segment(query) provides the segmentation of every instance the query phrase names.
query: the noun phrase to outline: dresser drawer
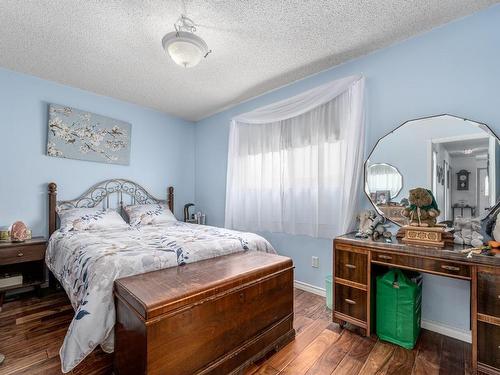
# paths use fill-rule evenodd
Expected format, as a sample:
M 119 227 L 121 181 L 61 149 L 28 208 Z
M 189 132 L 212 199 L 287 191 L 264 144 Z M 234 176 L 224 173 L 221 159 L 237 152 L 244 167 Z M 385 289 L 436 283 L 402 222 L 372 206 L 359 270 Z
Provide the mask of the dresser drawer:
M 335 277 L 344 279 L 365 285 L 367 284 L 367 265 L 368 261 L 367 254 L 346 250 L 342 250 L 337 248 L 335 252 Z
M 372 252 L 372 261 L 375 262 L 384 264 L 411 268 L 417 270 L 425 271 L 438 274 L 444 274 L 457 277 L 457 278 L 470 279 L 470 267 L 462 264 L 446 261 L 437 260 L 391 253 L 377 252 Z
M 496 274 L 487 272 L 482 272 L 479 270 L 477 274 L 477 307 L 478 313 L 500 318 L 500 274 Z
M 46 246 L 43 244 L 37 244 L 39 245 L 34 245 L 16 246 L 4 249 L 0 249 L 0 265 L 4 265 L 17 263 L 21 263 L 30 261 L 43 260 L 45 255 Z
M 335 302 L 334 311 L 354 318 L 358 320 L 366 322 L 367 318 L 367 295 L 366 291 L 346 286 L 339 284 L 335 284 Z
M 490 324 L 479 321 L 477 328 L 478 361 L 479 362 L 495 368 L 500 369 L 500 327 L 495 325 Z

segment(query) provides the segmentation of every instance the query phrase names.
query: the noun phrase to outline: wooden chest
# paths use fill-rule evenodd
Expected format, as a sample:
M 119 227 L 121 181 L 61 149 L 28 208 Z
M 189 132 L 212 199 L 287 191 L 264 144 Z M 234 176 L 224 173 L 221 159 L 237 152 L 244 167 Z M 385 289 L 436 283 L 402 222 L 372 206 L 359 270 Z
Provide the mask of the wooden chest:
M 289 258 L 260 252 L 247 252 L 234 254 L 167 269 L 120 279 L 115 282 L 115 295 L 117 319 L 115 330 L 115 372 L 120 375 L 129 374 L 227 374 L 236 373 L 271 350 L 278 349 L 293 339 L 295 334 L 293 327 L 293 264 Z

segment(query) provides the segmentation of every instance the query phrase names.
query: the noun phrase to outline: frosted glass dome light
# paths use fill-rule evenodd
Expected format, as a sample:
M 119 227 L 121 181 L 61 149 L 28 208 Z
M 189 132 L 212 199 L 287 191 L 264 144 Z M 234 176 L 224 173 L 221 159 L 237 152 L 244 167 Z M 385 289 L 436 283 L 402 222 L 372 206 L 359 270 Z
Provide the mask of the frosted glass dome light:
M 167 34 L 163 37 L 162 42 L 163 47 L 175 63 L 186 68 L 195 66 L 204 58 L 206 58 L 211 51 L 203 39 L 193 33 L 196 32 L 196 25 L 191 19 L 183 15 L 182 14 L 174 25 L 175 31 Z
M 195 66 L 209 53 L 208 48 L 205 42 L 201 38 L 190 32 L 177 31 L 179 32 L 172 32 L 165 35 L 162 41 L 163 47 L 168 53 L 174 62 L 179 65 L 187 68 Z

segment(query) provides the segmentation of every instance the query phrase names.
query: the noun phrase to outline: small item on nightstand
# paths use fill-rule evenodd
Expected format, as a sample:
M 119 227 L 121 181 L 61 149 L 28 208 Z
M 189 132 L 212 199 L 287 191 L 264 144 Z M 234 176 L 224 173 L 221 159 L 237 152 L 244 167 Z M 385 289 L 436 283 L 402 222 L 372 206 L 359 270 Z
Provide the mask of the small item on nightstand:
M 23 284 L 23 275 L 20 273 L 6 273 L 2 275 L 0 275 L 0 288 L 10 287 L 15 286 L 19 286 Z
M 189 210 L 189 208 L 194 206 L 194 204 L 193 203 L 189 203 L 184 205 L 184 222 L 192 223 L 196 223 L 196 219 L 194 216 L 194 214 L 190 215 Z
M 198 211 L 195 215 L 196 223 L 201 225 L 205 225 L 206 217 L 204 213 L 203 215 L 201 211 Z
M 10 241 L 10 232 L 8 227 L 0 227 L 0 242 L 5 242 Z
M 200 211 L 196 212 L 191 215 L 191 219 L 187 220 L 185 220 L 186 222 L 195 223 L 201 225 L 205 225 L 206 221 L 206 215 L 204 214 Z
M 16 221 L 12 226 L 10 231 L 11 235 L 11 240 L 14 242 L 23 242 L 30 238 L 31 238 L 31 233 L 28 229 L 26 225 L 21 221 Z

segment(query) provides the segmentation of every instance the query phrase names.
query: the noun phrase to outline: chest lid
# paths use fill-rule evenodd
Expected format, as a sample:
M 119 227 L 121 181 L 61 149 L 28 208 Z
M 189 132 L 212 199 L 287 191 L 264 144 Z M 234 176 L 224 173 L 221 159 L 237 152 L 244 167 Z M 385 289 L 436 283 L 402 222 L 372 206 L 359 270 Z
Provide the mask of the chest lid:
M 251 251 L 222 256 L 184 265 L 119 279 L 115 281 L 115 294 L 133 308 L 135 312 L 147 320 L 191 304 L 199 302 L 224 292 L 244 285 L 283 271 L 293 269 L 293 264 L 290 258 L 262 252 Z

